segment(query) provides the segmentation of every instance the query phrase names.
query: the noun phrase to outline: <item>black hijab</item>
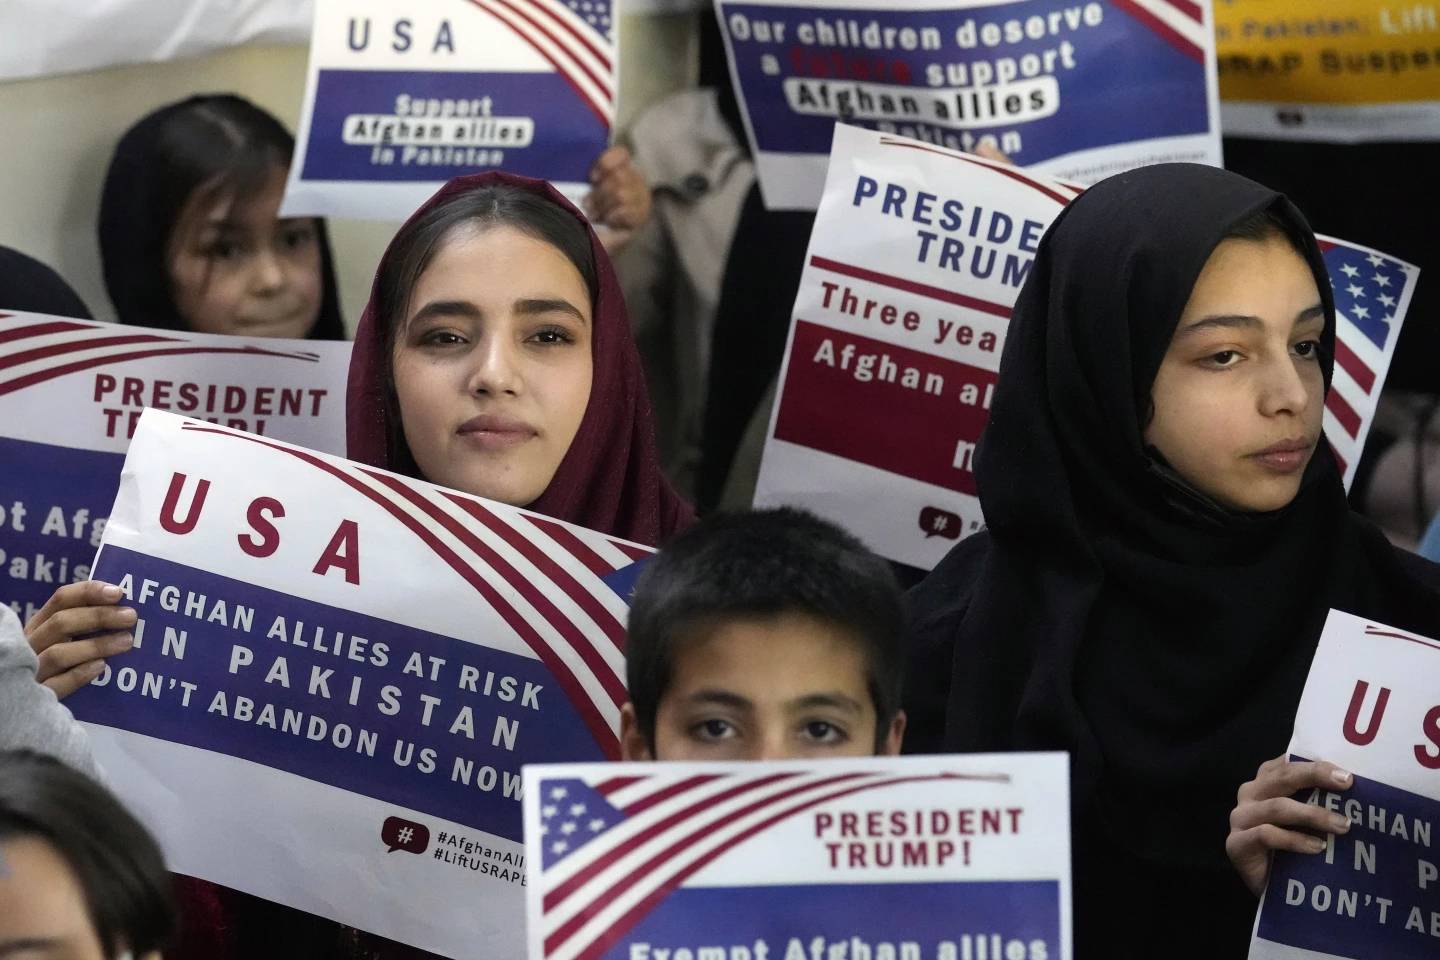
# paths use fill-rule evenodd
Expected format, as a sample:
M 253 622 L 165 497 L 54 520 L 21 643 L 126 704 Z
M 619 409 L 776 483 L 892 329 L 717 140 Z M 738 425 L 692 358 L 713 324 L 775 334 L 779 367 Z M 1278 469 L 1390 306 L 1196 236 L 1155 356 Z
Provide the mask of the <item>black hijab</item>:
M 961 544 L 911 596 L 913 660 L 910 686 L 920 746 L 950 750 L 1063 749 L 1072 752 L 1077 948 L 1094 950 L 1144 912 L 1133 899 L 1144 867 L 1171 881 L 1191 873 L 1223 888 L 1243 925 L 1254 901 L 1237 900 L 1223 846 L 1236 789 L 1285 747 L 1321 625 L 1331 606 L 1431 636 L 1440 635 L 1440 593 L 1427 583 L 1440 569 L 1402 557 L 1372 525 L 1348 510 L 1338 467 L 1323 440 L 1304 473 L 1300 493 L 1287 508 L 1268 514 L 1233 514 L 1190 488 L 1143 441 L 1150 389 L 1196 279 L 1213 250 L 1232 228 L 1267 209 L 1277 216 L 1313 271 L 1327 315 L 1321 357 L 1327 390 L 1333 366 L 1335 326 L 1332 293 L 1317 243 L 1301 215 L 1283 196 L 1232 173 L 1201 165 L 1164 163 L 1112 177 L 1091 188 L 1064 211 L 1045 236 L 1011 321 L 989 423 L 978 452 L 977 479 L 988 532 Z M 1166 897 L 1183 900 L 1185 888 L 1167 883 Z M 942 691 L 929 676 L 938 671 L 950 681 Z
M 104 281 L 121 323 L 173 330 L 189 329 L 175 306 L 167 261 L 171 233 L 189 197 L 198 188 L 223 176 L 242 194 L 263 182 L 274 166 L 289 167 L 295 140 L 278 120 L 259 107 L 236 95 L 200 95 L 162 107 L 136 122 L 119 141 L 108 169 L 100 202 L 99 235 Z M 321 258 L 322 292 L 320 311 L 308 338 L 341 340 L 345 335 L 325 221 L 316 219 Z
M 50 267 L 13 248 L 0 246 L 0 309 L 40 313 L 88 320 L 92 316 L 87 306 L 73 288 Z

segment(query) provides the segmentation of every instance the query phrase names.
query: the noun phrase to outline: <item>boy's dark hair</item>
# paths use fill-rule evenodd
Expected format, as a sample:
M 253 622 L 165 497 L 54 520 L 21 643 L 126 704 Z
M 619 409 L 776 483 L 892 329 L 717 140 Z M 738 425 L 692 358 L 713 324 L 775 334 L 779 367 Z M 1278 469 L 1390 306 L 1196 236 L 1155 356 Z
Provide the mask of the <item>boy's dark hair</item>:
M 138 956 L 163 949 L 176 923 L 171 881 L 159 849 L 144 827 L 101 785 L 52 758 L 27 751 L 0 752 L 0 841 L 31 837 L 44 841 L 66 861 L 83 891 L 92 924 L 106 956 L 117 957 L 123 950 Z
M 902 664 L 901 643 L 903 615 L 898 584 L 888 564 L 865 548 L 859 540 L 830 523 L 801 510 L 781 509 L 713 515 L 668 543 L 639 576 L 630 609 L 626 660 L 629 694 L 640 731 L 653 749 L 657 709 L 670 681 L 676 650 L 703 628 L 730 619 L 804 613 L 847 630 L 862 647 L 867 663 L 867 686 L 877 714 L 877 750 L 899 708 Z

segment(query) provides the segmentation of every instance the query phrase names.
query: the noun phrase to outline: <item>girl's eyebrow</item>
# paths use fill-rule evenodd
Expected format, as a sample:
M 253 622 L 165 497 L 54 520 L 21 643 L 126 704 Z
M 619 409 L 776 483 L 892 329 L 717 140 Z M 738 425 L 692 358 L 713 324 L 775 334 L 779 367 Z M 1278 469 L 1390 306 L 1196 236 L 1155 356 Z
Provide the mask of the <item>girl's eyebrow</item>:
M 1238 329 L 1257 329 L 1263 327 L 1263 320 L 1257 316 L 1247 315 L 1221 314 L 1204 317 L 1190 324 L 1179 332 L 1178 336 L 1186 336 L 1201 330 L 1217 328 Z M 1300 311 L 1294 321 L 1296 325 L 1316 319 L 1324 320 L 1324 305 L 1317 304 Z
M 527 298 L 515 301 L 513 307 L 517 314 L 529 316 L 555 312 L 567 313 L 574 317 L 578 322 L 587 323 L 586 319 L 579 309 L 567 300 L 560 298 Z
M 1251 315 L 1212 315 L 1200 319 L 1190 324 L 1180 331 L 1179 336 L 1187 336 L 1201 330 L 1216 328 L 1239 329 L 1253 329 L 1263 327 L 1263 322 L 1259 317 Z
M 407 326 L 429 319 L 439 317 L 455 317 L 475 321 L 483 318 L 482 311 L 474 304 L 468 301 L 458 300 L 429 301 L 407 320 Z
M 6 957 L 23 952 L 33 952 L 58 950 L 63 945 L 62 941 L 56 938 L 42 938 L 34 937 L 0 942 L 0 958 Z

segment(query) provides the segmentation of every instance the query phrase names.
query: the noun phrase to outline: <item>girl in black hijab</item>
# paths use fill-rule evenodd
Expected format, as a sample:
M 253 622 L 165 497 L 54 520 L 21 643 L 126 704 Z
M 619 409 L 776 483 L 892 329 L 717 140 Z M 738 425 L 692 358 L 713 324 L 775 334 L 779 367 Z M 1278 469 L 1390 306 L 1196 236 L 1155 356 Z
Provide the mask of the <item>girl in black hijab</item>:
M 1285 747 L 1322 623 L 1332 607 L 1427 635 L 1440 636 L 1440 568 L 1393 549 L 1377 529 L 1347 508 L 1339 470 L 1319 429 L 1334 356 L 1334 304 L 1318 246 L 1302 215 L 1282 196 L 1235 174 L 1199 165 L 1165 163 L 1101 181 L 1072 203 L 1046 234 L 1014 312 L 976 473 L 988 530 L 958 545 L 912 594 L 906 749 L 914 752 L 1061 749 L 1072 753 L 1074 906 L 1076 957 L 1243 956 L 1257 903 L 1226 860 L 1226 839 L 1237 789 Z
M 345 339 L 325 222 L 312 218 L 277 218 L 295 142 L 279 120 L 243 98 L 229 94 L 197 96 L 161 108 L 136 123 L 120 140 L 107 173 L 100 206 L 99 229 L 103 277 L 120 322 L 158 328 L 241 335 Z

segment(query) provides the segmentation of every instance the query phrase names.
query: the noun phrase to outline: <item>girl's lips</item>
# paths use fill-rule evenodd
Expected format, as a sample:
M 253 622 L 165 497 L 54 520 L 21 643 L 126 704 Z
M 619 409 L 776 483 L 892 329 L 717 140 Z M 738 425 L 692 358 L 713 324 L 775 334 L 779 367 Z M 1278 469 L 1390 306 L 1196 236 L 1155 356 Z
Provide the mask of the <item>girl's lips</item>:
M 1293 450 L 1253 455 L 1252 459 L 1268 469 L 1278 473 L 1294 473 L 1304 466 L 1308 459 L 1309 450 Z
M 1282 474 L 1295 473 L 1306 465 L 1315 443 L 1301 440 L 1282 442 L 1250 455 L 1249 458 L 1271 471 Z
M 481 415 L 467 421 L 458 428 L 457 433 L 467 441 L 484 449 L 504 449 L 518 445 L 536 436 L 537 430 L 520 420 L 496 415 Z

